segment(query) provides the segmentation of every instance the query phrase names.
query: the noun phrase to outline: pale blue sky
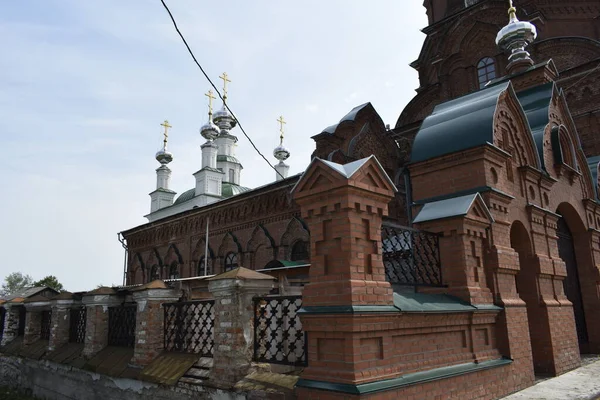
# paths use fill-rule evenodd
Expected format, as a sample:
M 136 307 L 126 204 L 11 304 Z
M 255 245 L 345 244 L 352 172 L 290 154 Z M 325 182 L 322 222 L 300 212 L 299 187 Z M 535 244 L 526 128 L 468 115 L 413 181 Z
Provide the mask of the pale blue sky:
M 194 185 L 193 173 L 199 169 L 201 157 L 199 128 L 206 120 L 206 91 L 210 87 L 187 53 L 159 0 L 22 0 L 3 3 L 0 20 L 0 133 L 5 154 L 1 162 L 3 182 L 2 208 L 5 212 L 0 237 L 4 258 L 0 268 L 0 276 L 19 270 L 38 279 L 52 273 L 71 291 L 94 289 L 96 285 L 122 282 L 123 252 L 116 233 L 142 223 L 151 203 L 148 194 L 155 188 L 155 153 L 161 145 L 161 123 L 166 117 L 173 126 L 168 147 L 174 154 L 172 188 L 180 194 Z M 418 86 L 417 73 L 407 65 L 418 57 L 424 36 L 420 31 L 427 23 L 421 0 L 338 0 L 206 2 L 187 0 L 169 0 L 168 4 L 199 61 L 214 80 L 225 70 L 231 76 L 230 105 L 261 151 L 273 162 L 272 151 L 278 140 L 277 117 L 281 114 L 288 120 L 286 142 L 291 151 L 291 175 L 306 168 L 315 143 L 309 138 L 340 119 L 355 105 L 371 101 L 386 123 L 393 125 Z M 273 181 L 274 173 L 254 152 L 238 128 L 232 132 L 240 138 L 237 153 L 244 166 L 241 183 L 252 188 Z

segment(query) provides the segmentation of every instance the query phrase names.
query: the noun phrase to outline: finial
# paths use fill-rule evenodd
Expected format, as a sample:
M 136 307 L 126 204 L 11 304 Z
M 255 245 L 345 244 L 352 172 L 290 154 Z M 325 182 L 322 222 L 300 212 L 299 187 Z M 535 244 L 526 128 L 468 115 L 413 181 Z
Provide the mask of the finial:
M 173 127 L 169 124 L 168 120 L 163 120 L 165 121 L 161 124 L 160 125 L 164 127 L 164 131 L 163 136 L 164 134 L 164 138 L 163 142 L 164 144 L 163 148 L 165 149 L 167 148 L 168 134 L 168 129 Z
M 164 132 L 163 149 L 158 151 L 155 156 L 156 160 L 160 162 L 164 166 L 172 161 L 173 157 L 172 153 L 168 152 L 167 149 L 168 133 L 168 129 L 173 127 L 169 124 L 168 120 L 163 120 L 165 121 L 159 125 L 164 127 Z
M 286 123 L 282 116 L 281 115 L 277 121 L 279 122 L 280 126 L 280 145 L 282 145 L 284 136 L 284 126 Z
M 222 72 L 224 73 L 218 77 L 223 80 L 223 99 L 226 100 L 227 98 L 227 83 L 231 83 L 231 81 L 228 77 L 228 76 L 226 72 Z
M 511 22 L 517 19 L 516 14 L 516 9 L 513 4 L 513 0 L 509 0 L 509 7 L 508 14 Z
M 213 94 L 212 90 L 210 90 L 204 95 L 208 97 L 209 101 L 209 117 L 212 116 L 213 112 L 212 101 L 217 98 L 213 95 Z

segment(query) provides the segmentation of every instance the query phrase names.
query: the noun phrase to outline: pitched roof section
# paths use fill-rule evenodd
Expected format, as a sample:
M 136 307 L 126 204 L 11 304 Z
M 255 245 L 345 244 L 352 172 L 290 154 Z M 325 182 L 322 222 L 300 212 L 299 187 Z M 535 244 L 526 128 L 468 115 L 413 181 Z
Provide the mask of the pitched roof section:
M 358 171 L 371 161 L 375 164 L 381 175 L 389 186 L 395 193 L 398 190 L 391 179 L 387 174 L 375 156 L 371 155 L 369 157 L 346 164 L 339 164 L 315 157 L 311 162 L 300 179 L 290 192 L 293 193 L 305 183 L 310 174 L 310 172 L 316 164 L 321 164 L 326 166 L 328 170 L 332 170 L 346 179 L 352 178 L 355 174 Z
M 425 204 L 413 221 L 413 223 L 417 223 L 448 218 L 463 216 L 467 215 L 475 203 L 479 203 L 479 208 L 485 215 L 484 217 L 492 222 L 495 220 L 478 192 L 473 194 L 436 201 Z
M 422 125 L 415 138 L 411 155 L 411 163 L 418 162 L 484 145 L 488 143 L 493 143 L 493 121 L 500 95 L 510 87 L 510 82 L 505 82 L 436 106 L 432 114 L 424 120 Z
M 58 294 L 59 292 L 49 287 L 45 286 L 38 287 L 27 287 L 19 291 L 9 295 L 2 297 L 3 300 L 12 300 L 18 298 L 26 298 L 34 296 L 46 290 L 50 290 Z
M 239 267 L 234 269 L 215 276 L 208 279 L 210 281 L 229 279 L 254 280 L 276 280 L 272 276 L 257 272 L 256 271 L 241 267 Z

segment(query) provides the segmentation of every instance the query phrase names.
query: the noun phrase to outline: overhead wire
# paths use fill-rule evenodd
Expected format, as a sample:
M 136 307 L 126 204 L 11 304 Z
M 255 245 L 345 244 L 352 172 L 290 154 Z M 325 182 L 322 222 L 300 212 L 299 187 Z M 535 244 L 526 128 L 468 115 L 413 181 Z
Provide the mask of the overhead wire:
M 242 132 L 254 149 L 265 161 L 282 179 L 285 178 L 267 159 L 260 151 L 246 132 L 240 122 L 226 102 L 219 90 L 212 81 L 201 65 L 198 61 L 179 28 L 172 13 L 164 0 L 160 0 L 163 6 L 168 13 L 174 27 L 184 44 L 188 52 L 197 66 L 208 81 L 219 97 L 223 102 L 224 107 L 227 109 L 234 119 Z

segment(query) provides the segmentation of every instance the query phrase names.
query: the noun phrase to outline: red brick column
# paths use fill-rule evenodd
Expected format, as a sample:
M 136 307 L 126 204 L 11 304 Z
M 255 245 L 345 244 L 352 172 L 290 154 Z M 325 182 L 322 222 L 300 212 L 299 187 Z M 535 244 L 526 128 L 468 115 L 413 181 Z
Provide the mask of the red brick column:
M 254 333 L 254 297 L 268 294 L 273 285 L 274 278 L 245 268 L 238 268 L 210 278 L 209 290 L 213 295 L 215 300 L 214 309 L 214 343 L 213 366 L 210 372 L 210 384 L 222 388 L 230 388 L 248 373 L 253 357 Z
M 98 352 L 107 346 L 108 340 L 108 307 L 119 305 L 121 302 L 113 289 L 105 287 L 101 287 L 83 296 L 82 302 L 86 307 L 86 332 L 83 353 L 83 357 L 90 358 Z
M 53 299 L 52 304 L 52 312 L 51 327 L 48 351 L 53 351 L 65 345 L 69 342 L 70 312 L 71 308 L 75 306 L 78 302 L 67 298 L 72 296 L 70 293 L 64 293 L 59 295 L 62 299 Z
M 177 301 L 181 295 L 179 291 L 166 287 L 162 281 L 156 283 L 162 285 L 162 288 L 147 288 L 133 293 L 133 299 L 137 305 L 135 340 L 134 356 L 131 362 L 136 365 L 141 366 L 147 365 L 164 349 L 164 310 L 162 306 L 165 303 Z
M 394 193 L 395 188 L 375 158 L 372 157 L 342 166 L 315 158 L 293 191 L 294 199 L 300 206 L 303 218 L 308 224 L 311 234 L 311 256 L 310 283 L 304 287 L 302 325 L 308 336 L 308 366 L 302 374 L 302 379 L 353 385 L 380 379 L 386 374 L 386 361 L 383 356 L 384 347 L 391 345 L 380 332 L 383 326 L 382 313 L 394 312 L 393 303 L 393 294 L 390 284 L 386 281 L 380 245 L 382 217 L 387 214 L 387 206 Z M 303 387 L 301 391 L 302 398 L 310 397 L 313 390 Z M 337 333 L 330 332 L 333 326 L 340 326 Z M 370 330 L 374 337 L 369 337 Z

